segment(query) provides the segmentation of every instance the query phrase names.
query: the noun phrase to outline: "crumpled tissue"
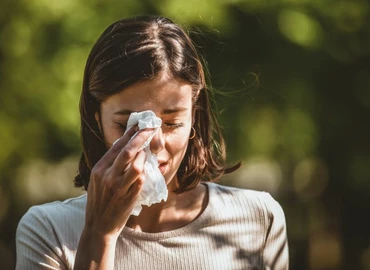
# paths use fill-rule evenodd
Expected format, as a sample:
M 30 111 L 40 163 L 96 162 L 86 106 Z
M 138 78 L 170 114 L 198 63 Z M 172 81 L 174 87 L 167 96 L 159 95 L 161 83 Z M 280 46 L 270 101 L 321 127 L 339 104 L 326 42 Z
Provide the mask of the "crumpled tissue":
M 152 206 L 152 204 L 161 202 L 162 200 L 166 201 L 168 194 L 168 190 L 163 176 L 158 167 L 158 161 L 156 155 L 151 152 L 150 147 L 150 143 L 152 139 L 161 127 L 162 121 L 161 119 L 157 117 L 153 111 L 147 110 L 147 111 L 131 113 L 127 123 L 127 127 L 125 133 L 132 127 L 137 124 L 139 129 L 140 130 L 148 128 L 153 128 L 155 129 L 148 140 L 147 140 L 139 150 L 144 150 L 146 153 L 146 160 L 144 166 L 144 177 L 145 177 L 143 186 L 140 192 L 139 197 L 135 205 L 131 214 L 132 215 L 138 216 L 142 209 L 142 205 Z M 137 135 L 139 131 L 132 136 L 131 140 Z

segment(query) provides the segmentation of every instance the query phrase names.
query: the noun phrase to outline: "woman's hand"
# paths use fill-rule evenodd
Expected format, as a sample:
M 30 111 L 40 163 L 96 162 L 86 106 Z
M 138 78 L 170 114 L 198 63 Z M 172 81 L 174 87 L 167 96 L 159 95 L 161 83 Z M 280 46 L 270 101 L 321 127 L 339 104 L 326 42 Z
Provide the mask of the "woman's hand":
M 81 236 L 75 263 L 75 269 L 113 269 L 115 248 L 116 242 L 131 213 L 144 181 L 142 177 L 146 155 L 144 151 L 139 149 L 155 130 L 151 129 L 142 130 L 130 141 L 135 132 L 134 127 L 113 145 L 92 169 L 87 195 L 87 200 L 85 222 L 85 226 Z

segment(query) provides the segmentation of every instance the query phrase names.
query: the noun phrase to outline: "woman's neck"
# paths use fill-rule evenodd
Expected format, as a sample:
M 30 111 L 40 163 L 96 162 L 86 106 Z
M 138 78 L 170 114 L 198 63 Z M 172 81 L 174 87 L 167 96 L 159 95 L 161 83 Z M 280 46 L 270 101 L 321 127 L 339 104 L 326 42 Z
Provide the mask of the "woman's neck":
M 127 226 L 138 231 L 153 233 L 158 232 L 168 231 L 180 228 L 188 224 L 198 217 L 203 211 L 208 203 L 207 188 L 205 185 L 200 184 L 195 188 L 189 191 L 179 194 L 169 191 L 168 197 L 167 201 L 152 205 L 151 207 L 144 206 L 139 216 L 131 216 L 126 225 Z

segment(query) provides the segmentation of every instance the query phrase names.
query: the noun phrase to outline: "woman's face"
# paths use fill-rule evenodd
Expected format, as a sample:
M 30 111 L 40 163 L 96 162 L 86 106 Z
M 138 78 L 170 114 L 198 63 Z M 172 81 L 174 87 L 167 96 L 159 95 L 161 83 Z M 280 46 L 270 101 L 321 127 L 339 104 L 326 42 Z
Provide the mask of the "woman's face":
M 162 119 L 162 127 L 153 138 L 150 145 L 151 151 L 157 155 L 160 170 L 165 178 L 167 184 L 171 190 L 176 189 L 174 178 L 187 149 L 192 123 L 192 88 L 190 84 L 172 77 L 165 75 L 161 75 L 153 80 L 146 82 L 135 84 L 108 98 L 101 103 L 100 112 L 101 121 L 100 125 L 103 130 L 105 142 L 108 149 L 112 145 L 114 141 L 122 136 L 125 130 L 130 113 L 151 110 Z

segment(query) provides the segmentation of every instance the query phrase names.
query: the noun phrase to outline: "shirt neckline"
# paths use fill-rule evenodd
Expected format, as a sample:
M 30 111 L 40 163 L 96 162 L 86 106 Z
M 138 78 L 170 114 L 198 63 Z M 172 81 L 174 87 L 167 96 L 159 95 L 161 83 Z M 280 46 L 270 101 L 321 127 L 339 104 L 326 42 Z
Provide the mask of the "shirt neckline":
M 137 239 L 151 241 L 157 241 L 163 239 L 174 237 L 188 233 L 199 229 L 205 226 L 209 222 L 211 215 L 212 210 L 211 210 L 213 203 L 212 203 L 214 196 L 213 197 L 214 189 L 214 183 L 206 182 L 202 183 L 207 187 L 207 204 L 205 208 L 201 214 L 195 219 L 189 223 L 182 227 L 173 230 L 155 233 L 151 233 L 138 231 L 126 226 L 124 227 L 120 236 L 124 238 L 131 237 Z

